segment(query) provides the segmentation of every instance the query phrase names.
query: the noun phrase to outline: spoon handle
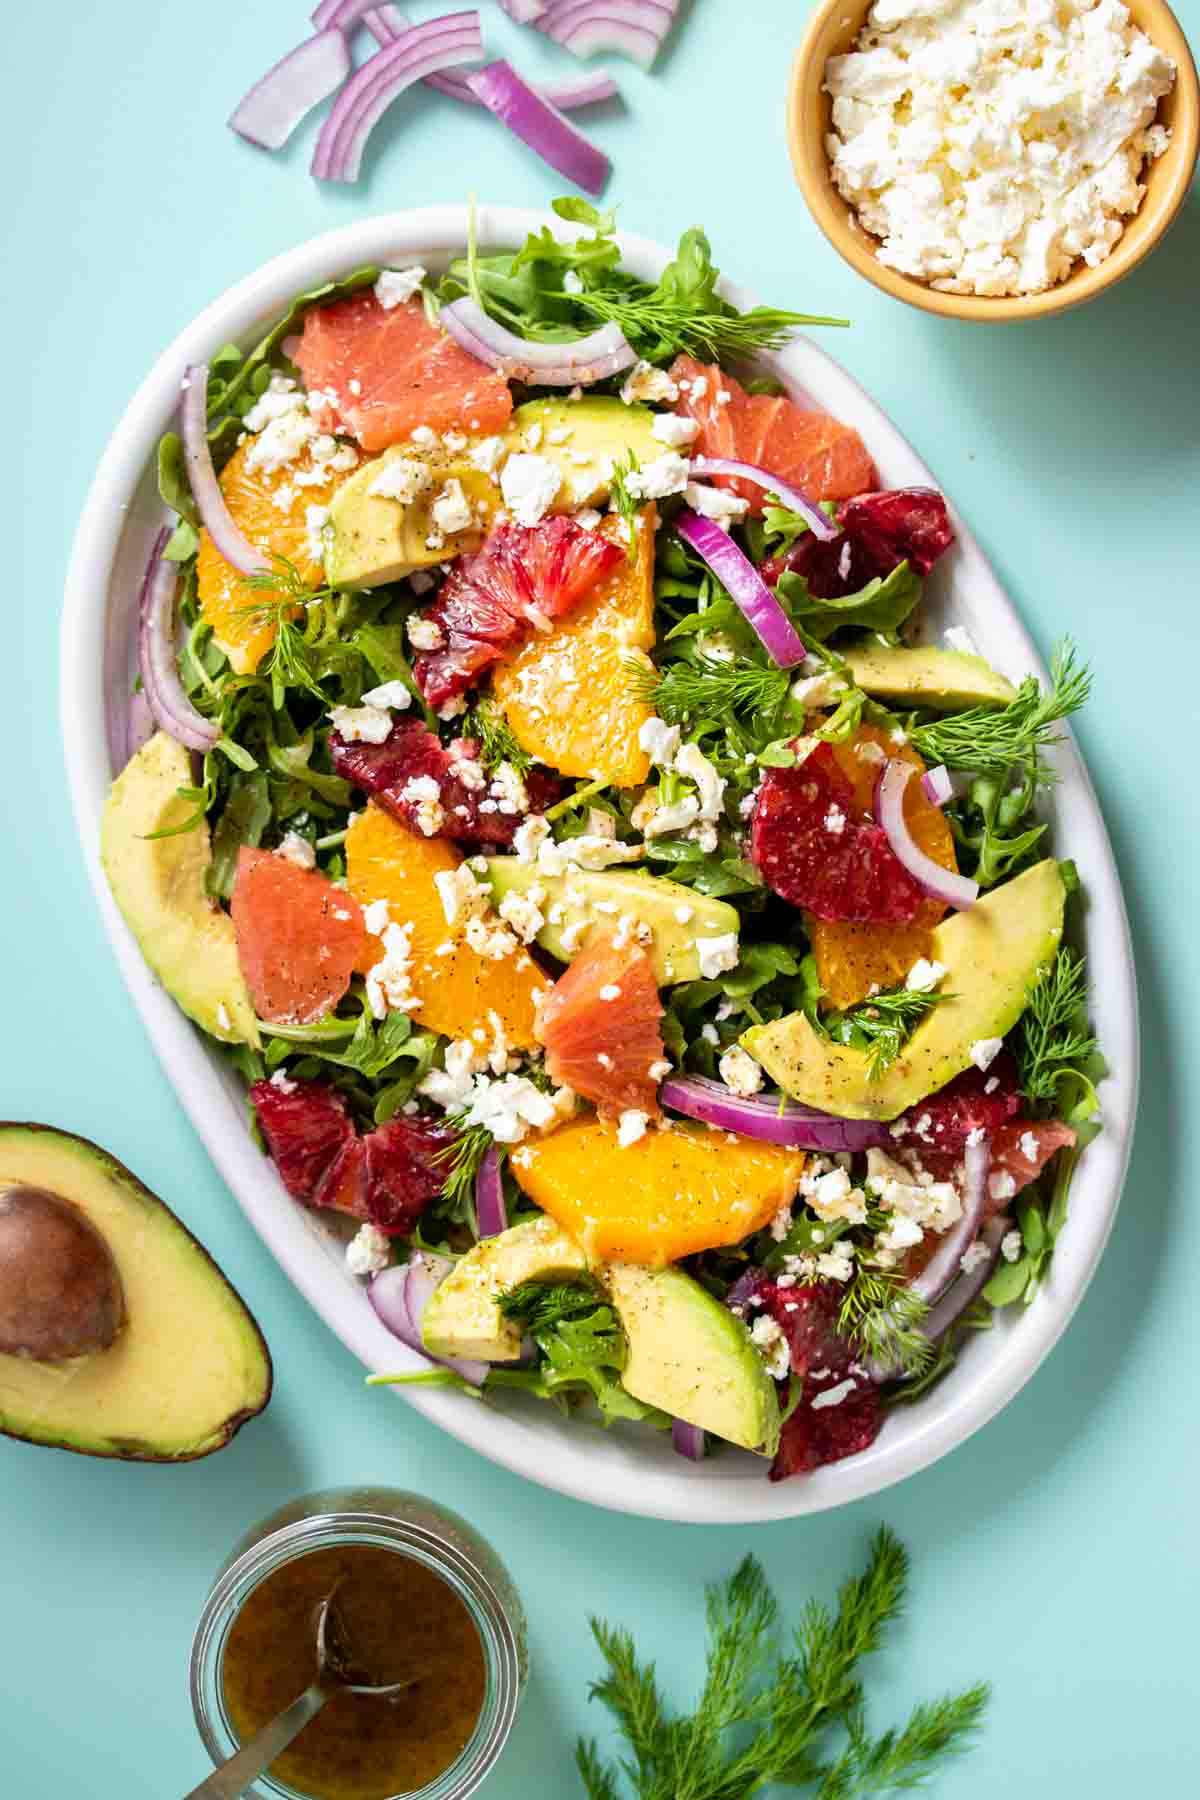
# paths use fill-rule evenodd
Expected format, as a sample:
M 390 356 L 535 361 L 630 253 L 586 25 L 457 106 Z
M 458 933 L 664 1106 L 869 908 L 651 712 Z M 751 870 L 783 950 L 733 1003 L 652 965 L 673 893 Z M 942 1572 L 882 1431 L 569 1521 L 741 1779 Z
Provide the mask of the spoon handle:
M 236 1800 L 294 1739 L 311 1719 L 319 1712 L 334 1690 L 318 1680 L 205 1780 L 187 1794 L 183 1800 Z

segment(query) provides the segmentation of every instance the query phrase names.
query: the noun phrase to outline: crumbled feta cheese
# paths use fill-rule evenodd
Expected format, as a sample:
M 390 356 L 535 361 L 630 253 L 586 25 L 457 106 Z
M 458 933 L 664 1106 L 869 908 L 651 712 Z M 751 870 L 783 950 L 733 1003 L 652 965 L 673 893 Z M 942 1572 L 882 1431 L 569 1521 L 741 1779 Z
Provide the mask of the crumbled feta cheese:
M 274 420 L 288 413 L 302 409 L 304 402 L 304 396 L 297 383 L 290 377 L 273 372 L 264 392 L 243 416 L 242 422 L 247 432 L 258 433 Z
M 380 1020 L 390 1011 L 412 1012 L 419 1008 L 421 1001 L 414 995 L 411 984 L 411 954 L 412 924 L 387 923 L 380 933 L 384 954 L 368 972 L 366 978 L 366 992 L 373 1016 Z
M 1175 77 L 1175 65 L 1136 28 L 1121 0 L 1077 0 L 1058 10 L 1046 0 L 877 0 L 852 50 L 826 63 L 825 84 L 834 101 L 828 148 L 834 182 L 867 230 L 880 240 L 879 261 L 948 291 L 993 295 L 1040 292 L 1066 277 L 1078 257 L 1094 267 L 1108 255 L 1146 191 L 1140 181 L 1144 158 L 1162 153 L 1166 133 L 1155 135 L 1154 114 Z
M 401 789 L 399 796 L 400 801 L 414 806 L 416 811 L 416 821 L 418 828 L 423 835 L 431 837 L 439 832 L 445 820 L 444 808 L 441 803 L 441 790 L 437 781 L 432 775 L 410 777 Z
M 857 1389 L 857 1379 L 849 1375 L 841 1382 L 830 1388 L 823 1390 L 812 1397 L 811 1406 L 813 1410 L 827 1409 L 842 1404 Z
M 478 881 L 468 864 L 464 862 L 451 869 L 437 871 L 432 878 L 440 900 L 447 926 L 453 927 L 461 920 L 484 917 L 490 909 L 491 901 L 490 890 Z
M 271 1085 L 286 1095 L 296 1092 L 298 1085 L 296 1081 L 288 1077 L 282 1068 L 275 1071 L 270 1080 Z
M 749 502 L 737 495 L 708 484 L 689 480 L 685 486 L 684 493 L 687 504 L 695 511 L 728 531 L 733 523 L 739 522 L 747 514 Z
M 299 833 L 294 830 L 288 830 L 275 850 L 276 855 L 304 870 L 314 869 L 316 862 L 315 852 L 311 843 Z
M 652 715 L 643 722 L 639 729 L 638 740 L 639 747 L 649 758 L 652 764 L 667 769 L 671 767 L 679 750 L 681 741 L 681 729 L 678 725 L 668 726 L 660 718 Z
M 714 1046 L 718 1045 L 720 1041 L 720 1035 L 715 1025 L 707 1021 L 701 1028 L 701 1037 L 707 1042 Z
M 326 530 L 330 515 L 328 506 L 308 504 L 305 509 L 305 547 L 309 556 L 314 562 L 321 563 L 324 555 Z
M 387 709 L 371 704 L 365 704 L 358 707 L 334 706 L 329 709 L 329 717 L 334 729 L 346 742 L 383 743 L 392 731 L 392 717 Z
M 629 472 L 625 478 L 625 487 L 631 497 L 645 501 L 661 499 L 684 491 L 688 483 L 690 467 L 689 460 L 674 451 L 666 451 L 663 455 Z
M 660 804 L 657 789 L 648 789 L 631 816 L 631 822 L 637 827 L 643 829 L 646 837 L 657 837 L 684 830 L 695 822 L 699 815 L 700 803 L 696 795 L 686 795 L 671 804 Z
M 362 695 L 362 704 L 392 711 L 405 711 L 411 706 L 412 695 L 406 685 L 401 680 L 393 680 L 379 685 Z
M 988 1187 L 990 1197 L 995 1201 L 1004 1202 L 1014 1197 L 1017 1191 L 1015 1179 L 1009 1171 L 1001 1170 L 993 1173 L 989 1176 Z
M 302 410 L 295 409 L 276 414 L 252 441 L 246 453 L 246 466 L 248 470 L 262 469 L 266 473 L 272 473 L 294 462 L 305 447 L 315 437 L 315 428 L 311 419 Z
M 451 535 L 468 530 L 474 522 L 471 508 L 459 480 L 452 478 L 446 481 L 432 505 L 431 518 L 436 529 L 444 534 Z
M 399 456 L 387 460 L 368 488 L 368 495 L 397 500 L 404 505 L 409 505 L 432 486 L 433 477 L 431 471 L 424 463 L 405 456 Z
M 672 449 L 681 449 L 691 445 L 699 433 L 699 422 L 684 415 L 663 412 L 655 415 L 652 425 L 652 436 Z
M 696 744 L 690 743 L 681 748 L 676 755 L 674 765 L 676 772 L 693 782 L 697 788 L 699 800 L 699 819 L 713 821 L 721 816 L 724 793 L 726 784 L 712 763 L 705 757 Z
M 946 975 L 947 971 L 945 966 L 937 962 L 921 957 L 913 964 L 905 979 L 905 986 L 909 991 L 928 992 L 934 990 Z
M 406 627 L 409 640 L 413 648 L 419 651 L 433 651 L 442 647 L 444 640 L 442 631 L 436 620 L 410 614 Z
M 900 1253 L 922 1242 L 924 1235 L 923 1228 L 914 1220 L 902 1214 L 895 1214 L 882 1231 L 876 1234 L 875 1245 L 878 1250 Z
M 770 1234 L 774 1241 L 781 1242 L 785 1240 L 793 1225 L 793 1212 L 790 1204 L 784 1203 L 773 1216 L 769 1223 Z
M 571 294 L 578 294 L 583 292 L 584 288 L 583 282 L 577 271 L 573 269 L 567 269 L 563 275 L 562 286 L 564 291 Z
M 719 975 L 736 967 L 739 957 L 738 937 L 736 931 L 707 938 L 697 938 L 695 942 L 701 978 L 716 979 Z
M 465 938 L 469 947 L 488 960 L 503 961 L 517 950 L 517 940 L 513 932 L 501 922 L 494 924 L 484 918 L 474 917 L 467 920 Z
M 1021 1136 L 1019 1140 L 1019 1148 L 1023 1156 L 1029 1161 L 1036 1164 L 1039 1160 L 1040 1154 L 1040 1146 L 1036 1135 L 1028 1129 Z
M 846 692 L 845 683 L 833 671 L 826 671 L 799 679 L 792 683 L 790 691 L 792 699 L 805 709 L 818 709 L 834 705 L 842 694 Z
M 759 1092 L 763 1084 L 763 1073 L 757 1062 L 740 1046 L 734 1045 L 719 1058 L 718 1068 L 721 1079 L 730 1090 L 741 1097 L 749 1097 Z
M 843 1220 L 850 1223 L 863 1223 L 866 1218 L 866 1202 L 862 1191 L 853 1184 L 847 1171 L 841 1168 L 834 1168 L 825 1173 L 805 1173 L 807 1179 L 802 1178 L 801 1189 L 811 1208 L 822 1221 Z
M 545 1093 L 526 1077 L 508 1073 L 494 1080 L 480 1073 L 473 1077 L 462 1121 L 465 1128 L 477 1125 L 486 1128 L 499 1143 L 510 1144 L 520 1142 L 531 1129 L 544 1130 L 570 1116 L 574 1109 L 574 1095 L 569 1088 L 562 1087 Z
M 510 762 L 504 761 L 499 764 L 491 782 L 489 792 L 496 802 L 500 813 L 510 816 L 527 813 L 529 806 L 528 792 L 521 776 Z
M 560 489 L 562 480 L 561 470 L 555 461 L 535 454 L 519 452 L 509 456 L 501 473 L 501 487 L 505 504 L 519 524 L 530 526 L 538 524 L 552 504 Z
M 960 1259 L 960 1268 L 964 1274 L 969 1274 L 989 1261 L 991 1253 L 987 1245 L 977 1239 L 963 1254 Z
M 346 1246 L 345 1259 L 348 1272 L 359 1277 L 364 1277 L 380 1272 L 389 1265 L 391 1258 L 391 1246 L 390 1239 L 369 1222 L 365 1222 Z
M 595 507 L 584 507 L 579 509 L 572 515 L 576 524 L 583 530 L 593 530 L 600 525 L 603 515 Z
M 498 436 L 490 436 L 478 441 L 467 450 L 468 459 L 476 469 L 488 474 L 494 474 L 501 460 L 506 453 L 506 445 L 504 439 Z
M 998 1037 L 973 1041 L 969 1047 L 969 1057 L 974 1066 L 982 1072 L 986 1071 L 1003 1048 L 1003 1039 Z
M 541 847 L 549 838 L 551 829 L 545 818 L 539 814 L 532 814 L 519 825 L 513 837 L 513 849 L 519 861 L 528 863 L 536 861 Z
M 828 1252 L 820 1253 L 815 1260 L 816 1274 L 824 1279 L 842 1282 L 848 1282 L 853 1277 L 855 1248 L 853 1242 L 849 1238 L 836 1241 Z
M 823 825 L 826 832 L 834 836 L 843 834 L 847 821 L 846 815 L 835 802 L 831 804 L 823 819 Z
M 502 898 L 497 909 L 500 917 L 512 928 L 521 942 L 527 944 L 534 941 L 546 922 L 540 903 L 545 897 L 545 889 L 535 884 L 526 894 L 514 889 Z
M 778 1380 L 785 1380 L 790 1372 L 790 1353 L 787 1338 L 779 1325 L 769 1314 L 763 1313 L 756 1318 L 750 1329 L 750 1337 L 761 1357 L 769 1375 Z
M 961 654 L 978 656 L 978 649 L 971 635 L 964 627 L 952 626 L 943 633 L 944 642 L 948 649 Z
M 638 1142 L 645 1136 L 649 1122 L 648 1113 L 638 1109 L 627 1109 L 620 1113 L 618 1121 L 618 1145 L 623 1148 L 628 1147 Z
M 1013 1263 L 1019 1259 L 1023 1249 L 1023 1242 L 1022 1233 L 1016 1228 L 1006 1233 L 1001 1242 L 1000 1248 L 1002 1257 L 1008 1262 Z
M 426 270 L 417 264 L 401 270 L 384 269 L 374 284 L 374 293 L 383 310 L 389 310 L 410 300 L 420 289 L 426 275 Z
M 638 360 L 621 388 L 621 400 L 628 405 L 643 402 L 670 404 L 678 398 L 679 387 L 667 372 L 656 368 L 644 360 Z

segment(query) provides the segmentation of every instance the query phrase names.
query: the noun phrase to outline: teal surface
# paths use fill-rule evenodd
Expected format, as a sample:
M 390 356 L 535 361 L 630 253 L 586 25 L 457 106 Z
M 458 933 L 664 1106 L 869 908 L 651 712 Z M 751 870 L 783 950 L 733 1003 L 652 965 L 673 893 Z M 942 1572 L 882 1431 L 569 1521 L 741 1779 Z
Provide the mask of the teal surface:
M 190 1717 L 186 1679 L 189 1638 L 214 1568 L 246 1525 L 299 1490 L 363 1479 L 419 1487 L 465 1510 L 506 1556 L 529 1605 L 534 1671 L 527 1707 L 486 1800 L 576 1794 L 569 1758 L 576 1732 L 606 1727 L 585 1694 L 597 1666 L 587 1635 L 589 1609 L 629 1622 L 681 1697 L 699 1673 L 701 1581 L 728 1572 L 751 1542 L 792 1609 L 849 1572 L 879 1519 L 900 1531 L 915 1557 L 912 1611 L 873 1674 L 875 1717 L 897 1716 L 914 1697 L 983 1675 L 996 1684 L 989 1729 L 976 1755 L 933 1785 L 938 1797 L 1112 1800 L 1193 1792 L 1197 1764 L 1200 1442 L 1195 1425 L 1200 1245 L 1196 729 L 1200 197 L 1194 192 L 1166 244 L 1121 287 L 1078 313 L 1008 329 L 941 322 L 883 298 L 844 267 L 810 223 L 787 167 L 783 109 L 787 61 L 805 15 L 801 0 L 699 0 L 654 78 L 613 57 L 629 105 L 597 119 L 627 227 L 663 239 L 702 219 L 726 268 L 770 299 L 852 316 L 854 329 L 822 339 L 890 412 L 967 515 L 1043 648 L 1070 628 L 1094 659 L 1096 699 L 1079 729 L 1122 866 L 1135 935 L 1145 1035 L 1142 1113 L 1125 1203 L 1101 1271 L 1067 1338 L 1008 1411 L 945 1462 L 890 1493 L 833 1515 L 755 1530 L 675 1527 L 606 1514 L 542 1491 L 494 1468 L 361 1380 L 361 1371 L 275 1268 L 195 1138 L 127 1000 L 85 883 L 67 806 L 57 719 L 57 625 L 64 563 L 79 508 L 108 433 L 151 360 L 201 307 L 266 258 L 320 230 L 380 210 L 481 196 L 538 205 L 561 186 L 487 121 L 432 97 L 406 103 L 377 135 L 360 190 L 321 189 L 306 174 L 311 128 L 279 159 L 256 154 L 223 129 L 232 102 L 302 29 L 303 4 L 122 0 L 110 6 L 6 8 L 3 91 L 5 408 L 0 489 L 5 498 L 3 773 L 4 1111 L 98 1137 L 177 1208 L 239 1285 L 271 1341 L 278 1381 L 271 1410 L 217 1458 L 176 1469 L 130 1467 L 0 1444 L 0 1788 L 6 1800 L 160 1800 L 187 1790 L 207 1769 Z M 552 57 L 485 3 L 490 39 L 547 66 Z M 1200 0 L 1185 0 L 1183 22 L 1200 39 Z

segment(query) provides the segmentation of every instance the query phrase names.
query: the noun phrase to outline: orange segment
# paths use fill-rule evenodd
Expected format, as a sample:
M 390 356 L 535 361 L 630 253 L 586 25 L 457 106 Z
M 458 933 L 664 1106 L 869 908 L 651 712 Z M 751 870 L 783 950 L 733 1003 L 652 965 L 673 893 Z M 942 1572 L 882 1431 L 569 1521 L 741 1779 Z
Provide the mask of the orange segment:
M 762 1228 L 795 1194 L 805 1162 L 804 1154 L 720 1131 L 688 1127 L 650 1131 L 627 1148 L 619 1145 L 616 1124 L 592 1117 L 568 1123 L 544 1137 L 521 1144 L 509 1158 L 517 1181 L 527 1195 L 581 1245 L 593 1260 L 661 1266 L 709 1248 L 736 1243 Z
M 947 911 L 938 901 L 928 900 L 910 925 L 811 920 L 807 921 L 819 976 L 833 1007 L 849 1007 L 868 997 L 873 986 L 885 990 L 900 985 L 915 962 L 930 952 L 933 930 Z M 836 760 L 853 787 L 858 804 L 868 810 L 872 806 L 875 783 L 881 764 L 858 756 L 856 747 L 868 743 L 876 745 L 888 756 L 902 758 L 923 772 L 926 765 L 911 745 L 898 746 L 877 728 L 864 725 L 847 741 L 832 746 Z M 905 799 L 905 818 L 919 847 L 943 868 L 957 868 L 952 832 L 941 811 L 926 799 L 918 780 L 910 780 Z
M 310 485 L 297 484 L 296 476 L 312 473 L 312 459 L 306 447 L 294 462 L 273 471 L 247 466 L 254 439 L 250 438 L 235 452 L 221 472 L 220 485 L 233 519 L 254 546 L 266 553 L 287 557 L 306 585 L 316 588 L 325 580 L 322 561 L 311 552 L 306 510 L 312 506 L 325 507 L 348 472 L 334 472 Z M 276 636 L 275 623 L 256 619 L 245 610 L 273 597 L 248 588 L 242 575 L 217 552 L 206 530 L 201 532 L 197 563 L 197 586 L 202 614 L 212 627 L 215 639 L 238 674 L 253 673 Z
M 536 634 L 511 661 L 496 668 L 492 691 L 518 741 L 533 757 L 567 776 L 599 778 L 620 786 L 636 786 L 648 778 L 650 762 L 638 743 L 640 728 L 654 710 L 647 703 L 631 698 L 628 659 L 644 657 L 653 644 L 653 573 L 656 509 L 651 505 L 638 514 L 635 552 L 599 583 L 594 592 L 549 632 Z M 615 538 L 619 522 L 610 514 L 598 529 Z
M 480 1027 L 490 1031 L 489 1014 L 494 1012 L 501 1021 L 505 1037 L 515 1048 L 535 1048 L 535 996 L 550 992 L 550 984 L 523 948 L 500 960 L 485 958 L 464 941 L 465 920 L 448 927 L 434 876 L 455 869 L 463 859 L 447 840 L 415 835 L 372 802 L 350 825 L 345 844 L 349 892 L 365 906 L 377 900 L 387 901 L 392 922 L 411 925 L 411 986 L 423 1003 L 414 1015 L 416 1023 L 450 1037 L 464 1038 Z M 360 966 L 366 972 L 383 952 L 377 939 L 369 938 Z M 454 946 L 447 954 L 437 954 L 447 944 Z

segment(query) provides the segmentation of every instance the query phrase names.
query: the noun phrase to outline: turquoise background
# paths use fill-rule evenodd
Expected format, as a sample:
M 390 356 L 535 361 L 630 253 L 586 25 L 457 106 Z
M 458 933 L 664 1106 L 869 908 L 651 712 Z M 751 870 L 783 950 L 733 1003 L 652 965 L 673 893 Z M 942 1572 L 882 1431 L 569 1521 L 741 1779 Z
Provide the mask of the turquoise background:
M 943 322 L 886 299 L 846 269 L 809 222 L 786 162 L 783 89 L 803 5 L 698 0 L 654 77 L 612 57 L 628 106 L 595 116 L 627 227 L 665 239 L 701 219 L 725 268 L 772 300 L 852 316 L 853 329 L 821 338 L 892 414 L 968 517 L 1043 648 L 1070 628 L 1094 659 L 1096 696 L 1079 729 L 1122 866 L 1135 935 L 1145 1036 L 1142 1112 L 1125 1204 L 1104 1264 L 1068 1336 L 1020 1397 L 970 1444 L 904 1487 L 836 1514 L 756 1529 L 675 1527 L 591 1510 L 504 1474 L 379 1393 L 279 1273 L 211 1166 L 132 1012 L 83 877 L 61 768 L 57 695 L 59 593 L 74 524 L 103 443 L 151 360 L 199 309 L 266 258 L 325 228 L 378 211 L 465 197 L 538 205 L 561 187 L 493 123 L 431 96 L 405 100 L 376 135 L 360 189 L 321 188 L 307 176 L 312 126 L 278 159 L 248 149 L 222 126 L 240 92 L 303 31 L 303 5 L 123 1 L 100 7 L 7 7 L 3 79 L 5 429 L 0 438 L 6 521 L 0 805 L 6 861 L 3 1111 L 97 1137 L 179 1210 L 243 1290 L 275 1352 L 276 1399 L 225 1453 L 192 1467 L 131 1467 L 0 1445 L 0 1785 L 6 1800 L 149 1800 L 185 1792 L 207 1769 L 191 1723 L 185 1674 L 190 1635 L 215 1567 L 245 1526 L 289 1496 L 324 1483 L 371 1480 L 419 1487 L 467 1512 L 506 1556 L 529 1605 L 534 1673 L 525 1711 L 486 1800 L 577 1793 L 568 1753 L 579 1729 L 605 1730 L 585 1691 L 597 1668 L 585 1625 L 589 1609 L 629 1622 L 682 1698 L 699 1674 L 702 1580 L 727 1573 L 752 1541 L 790 1609 L 856 1567 L 874 1524 L 890 1520 L 915 1558 L 911 1612 L 872 1674 L 873 1717 L 896 1718 L 915 1697 L 983 1675 L 996 1684 L 990 1724 L 977 1754 L 934 1784 L 934 1793 L 991 1800 L 1185 1793 L 1197 1767 L 1200 1448 L 1196 1428 L 1200 1166 L 1195 790 L 1200 202 L 1195 190 L 1164 246 L 1123 285 L 1078 313 L 1010 329 Z M 490 43 L 574 70 L 484 2 Z M 1182 19 L 1200 37 L 1200 2 L 1186 0 Z

